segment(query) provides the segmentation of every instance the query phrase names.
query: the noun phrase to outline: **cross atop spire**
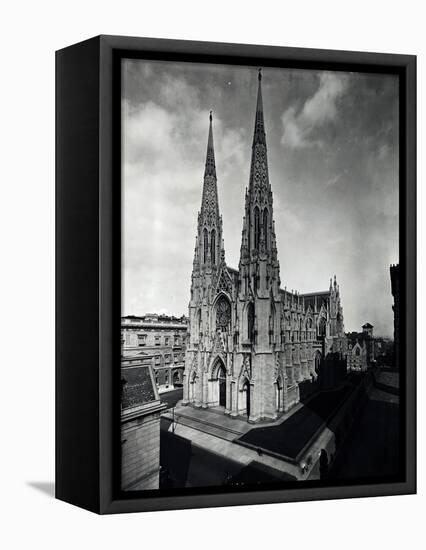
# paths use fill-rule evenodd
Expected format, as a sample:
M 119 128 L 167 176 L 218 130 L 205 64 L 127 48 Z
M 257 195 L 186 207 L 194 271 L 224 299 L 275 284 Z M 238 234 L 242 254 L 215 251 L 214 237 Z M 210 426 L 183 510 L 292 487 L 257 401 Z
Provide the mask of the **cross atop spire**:
M 258 90 L 256 110 L 255 123 L 254 135 L 253 142 L 253 146 L 259 143 L 266 144 L 265 132 L 264 127 L 263 108 L 262 91 L 261 86 L 262 76 L 261 67 L 258 70 Z
M 212 176 L 216 177 L 215 159 L 214 150 L 213 136 L 212 123 L 212 111 L 210 111 L 209 118 L 209 129 L 207 150 L 204 176 Z

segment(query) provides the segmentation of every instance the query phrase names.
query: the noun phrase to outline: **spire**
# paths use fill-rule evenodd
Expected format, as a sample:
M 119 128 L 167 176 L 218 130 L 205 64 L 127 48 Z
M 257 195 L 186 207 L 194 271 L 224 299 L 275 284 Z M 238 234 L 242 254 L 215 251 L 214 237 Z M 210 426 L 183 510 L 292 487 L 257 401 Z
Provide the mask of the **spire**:
M 263 110 L 263 105 L 261 84 L 262 78 L 261 67 L 258 70 L 258 90 L 256 110 L 255 123 L 253 142 L 253 146 L 259 143 L 266 144 L 264 125 Z
M 209 118 L 209 129 L 207 150 L 204 176 L 212 176 L 216 177 L 216 172 L 214 150 L 213 136 L 212 123 L 212 111 L 210 111 Z
M 209 128 L 207 150 L 204 175 L 201 207 L 198 218 L 198 256 L 201 266 L 208 266 L 209 269 L 217 267 L 221 261 L 222 237 L 222 219 L 220 215 L 218 197 L 216 172 L 213 139 L 212 118 L 212 113 L 210 110 L 209 121 Z
M 262 74 L 259 68 L 258 75 L 258 87 L 252 148 L 249 182 L 245 197 L 245 214 L 243 222 L 242 242 L 239 267 L 241 280 L 248 280 L 250 287 L 256 296 L 263 298 L 269 298 L 272 292 L 274 299 L 278 299 L 280 282 L 279 269 L 279 263 L 277 259 L 277 247 L 273 214 L 273 199 L 271 187 L 269 181 L 266 140 L 263 111 L 262 88 Z M 247 290 L 241 290 L 242 298 L 246 298 Z M 292 306 L 295 298 L 291 295 Z
M 219 212 L 217 188 L 217 182 L 213 139 L 212 116 L 212 111 L 210 111 L 209 118 L 209 128 L 207 150 L 205 166 L 203 192 L 201 210 L 201 216 L 205 222 L 204 217 L 208 212 L 213 213 L 214 217 L 219 217 Z

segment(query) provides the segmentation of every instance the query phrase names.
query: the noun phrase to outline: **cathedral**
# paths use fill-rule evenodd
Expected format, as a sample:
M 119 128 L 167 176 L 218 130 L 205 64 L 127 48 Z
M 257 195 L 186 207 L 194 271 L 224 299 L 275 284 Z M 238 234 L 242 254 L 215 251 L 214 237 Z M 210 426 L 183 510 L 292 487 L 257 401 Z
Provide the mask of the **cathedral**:
M 249 183 L 246 190 L 238 271 L 226 265 L 222 221 L 219 207 L 211 112 L 210 118 L 201 207 L 199 214 L 190 291 L 188 340 L 185 361 L 183 405 L 205 408 L 214 408 L 232 417 L 244 417 L 250 422 L 275 419 L 299 402 L 302 385 L 315 386 L 327 355 L 342 356 L 345 344 L 343 317 L 339 288 L 335 276 L 330 282 L 328 290 L 303 294 L 282 289 L 274 221 L 272 188 L 269 178 L 261 83 L 262 75 L 259 69 L 256 108 Z

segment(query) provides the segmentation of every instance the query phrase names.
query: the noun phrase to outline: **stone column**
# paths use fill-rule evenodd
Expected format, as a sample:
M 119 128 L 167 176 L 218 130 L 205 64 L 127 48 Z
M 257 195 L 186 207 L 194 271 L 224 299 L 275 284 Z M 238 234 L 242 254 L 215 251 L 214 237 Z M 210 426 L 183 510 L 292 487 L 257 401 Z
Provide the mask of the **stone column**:
M 183 382 L 183 398 L 181 402 L 182 405 L 187 405 L 189 402 L 189 378 L 186 372 L 187 371 L 184 371 L 182 380 Z
M 202 392 L 201 399 L 201 404 L 202 408 L 207 408 L 208 406 L 208 373 L 203 370 L 201 377 L 202 377 L 202 383 L 201 388 Z

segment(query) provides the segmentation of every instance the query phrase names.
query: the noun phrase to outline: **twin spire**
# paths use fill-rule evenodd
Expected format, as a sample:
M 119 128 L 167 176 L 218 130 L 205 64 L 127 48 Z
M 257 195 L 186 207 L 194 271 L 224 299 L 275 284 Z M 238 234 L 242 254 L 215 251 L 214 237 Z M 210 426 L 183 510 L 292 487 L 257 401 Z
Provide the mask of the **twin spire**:
M 258 91 L 257 100 L 253 141 L 253 146 L 260 143 L 266 145 L 266 138 L 264 125 L 263 108 L 262 91 L 261 86 L 262 76 L 261 67 L 258 70 Z M 216 177 L 216 173 L 214 149 L 212 121 L 213 120 L 212 111 L 209 112 L 209 129 L 207 149 L 204 177 L 208 176 L 212 176 Z

